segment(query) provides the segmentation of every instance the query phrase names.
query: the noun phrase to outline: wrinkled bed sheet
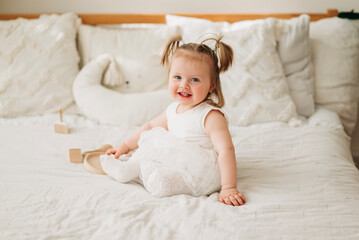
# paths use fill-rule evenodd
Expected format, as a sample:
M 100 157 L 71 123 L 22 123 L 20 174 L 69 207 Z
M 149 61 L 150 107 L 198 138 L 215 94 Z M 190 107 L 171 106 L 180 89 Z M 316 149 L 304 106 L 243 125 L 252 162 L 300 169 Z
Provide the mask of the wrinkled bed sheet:
M 333 117 L 333 121 L 324 113 L 327 122 L 321 120 L 323 113 L 319 113 L 306 123 L 296 127 L 281 123 L 259 124 L 248 127 L 230 127 L 236 150 L 238 170 L 238 187 L 247 199 L 247 204 L 240 207 L 228 206 L 218 202 L 218 192 L 204 197 L 195 197 L 184 195 L 162 198 L 153 197 L 140 185 L 134 182 L 123 184 L 115 181 L 107 176 L 90 174 L 84 169 L 82 164 L 71 164 L 66 159 L 67 148 L 80 148 L 84 151 L 97 148 L 106 143 L 117 144 L 136 129 L 123 126 L 117 127 L 99 125 L 95 122 L 78 115 L 65 115 L 64 119 L 71 128 L 71 133 L 67 135 L 53 133 L 53 124 L 57 119 L 57 115 L 11 119 L 0 119 L 0 239 L 359 239 L 359 173 L 353 164 L 349 149 L 350 140 Z

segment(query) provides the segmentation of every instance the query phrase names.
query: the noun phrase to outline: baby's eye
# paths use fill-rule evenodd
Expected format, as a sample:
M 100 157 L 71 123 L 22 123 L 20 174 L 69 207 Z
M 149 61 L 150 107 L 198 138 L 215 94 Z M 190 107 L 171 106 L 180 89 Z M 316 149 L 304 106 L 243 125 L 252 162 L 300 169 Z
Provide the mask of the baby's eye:
M 181 76 L 175 76 L 176 79 L 180 80 L 181 78 Z
M 199 82 L 199 79 L 195 78 L 192 78 L 191 81 L 194 82 Z

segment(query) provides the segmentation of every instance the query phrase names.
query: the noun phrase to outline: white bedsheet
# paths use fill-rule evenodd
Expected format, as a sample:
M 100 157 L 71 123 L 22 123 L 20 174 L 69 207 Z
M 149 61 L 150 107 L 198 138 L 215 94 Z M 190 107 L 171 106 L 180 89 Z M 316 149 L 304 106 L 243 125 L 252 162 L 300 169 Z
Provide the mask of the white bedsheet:
M 57 120 L 55 114 L 39 117 L 0 120 L 0 239 L 359 239 L 359 171 L 354 167 L 351 157 L 349 147 L 350 142 L 340 126 L 335 124 L 335 118 L 327 124 L 315 119 L 300 127 L 290 127 L 284 124 L 261 124 L 246 128 L 232 127 L 231 131 L 236 149 L 238 169 L 238 187 L 247 199 L 247 204 L 240 207 L 228 206 L 218 202 L 218 192 L 207 197 L 196 197 L 181 195 L 165 198 L 154 198 L 138 183 L 121 184 L 106 176 L 89 174 L 81 164 L 74 164 L 67 162 L 65 156 L 68 148 L 94 149 L 105 143 L 117 144 L 135 129 L 134 128 L 101 126 L 94 122 L 75 115 L 63 117 L 72 127 L 70 135 L 54 134 L 53 129 L 53 122 Z

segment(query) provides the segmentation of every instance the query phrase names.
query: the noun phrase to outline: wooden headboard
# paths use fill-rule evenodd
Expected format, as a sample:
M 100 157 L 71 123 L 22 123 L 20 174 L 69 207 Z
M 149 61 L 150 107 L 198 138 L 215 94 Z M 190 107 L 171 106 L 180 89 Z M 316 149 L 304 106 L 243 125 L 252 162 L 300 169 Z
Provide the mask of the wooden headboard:
M 132 23 L 165 23 L 165 14 L 78 14 L 84 24 L 109 24 Z M 298 13 L 258 14 L 240 14 L 242 13 L 234 14 L 225 13 L 203 14 L 191 14 L 175 13 L 171 13 L 171 14 L 190 17 L 203 18 L 214 21 L 226 21 L 231 23 L 244 20 L 248 20 L 261 19 L 269 17 L 272 17 L 284 19 L 289 19 L 298 16 L 303 13 Z M 328 9 L 326 13 L 307 13 L 310 17 L 312 21 L 316 21 L 321 19 L 330 17 L 334 17 L 338 15 L 338 9 Z M 15 19 L 19 17 L 28 18 L 38 18 L 40 14 L 0 14 L 0 20 L 8 20 Z

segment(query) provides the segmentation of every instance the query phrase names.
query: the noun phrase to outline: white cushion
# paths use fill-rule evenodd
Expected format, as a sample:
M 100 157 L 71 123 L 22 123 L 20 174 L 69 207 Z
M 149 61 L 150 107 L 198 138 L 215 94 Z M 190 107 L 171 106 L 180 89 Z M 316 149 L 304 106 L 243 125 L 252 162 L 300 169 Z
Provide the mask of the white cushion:
M 79 29 L 78 44 L 83 66 L 84 65 L 105 53 L 110 54 L 115 57 L 119 68 L 122 73 L 125 84 L 121 84 L 111 89 L 124 93 L 130 93 L 150 91 L 167 88 L 167 69 L 160 64 L 162 52 L 170 37 L 178 33 L 178 28 L 164 25 L 151 28 L 122 28 L 112 29 L 86 25 L 81 25 Z
M 308 118 L 308 124 L 312 126 L 323 126 L 328 127 L 334 129 L 343 129 L 343 126 L 339 117 L 338 114 L 332 111 L 322 107 L 318 107 L 315 113 Z
M 73 81 L 78 73 L 78 66 L 79 58 L 76 47 L 76 33 L 79 20 L 75 14 L 68 13 L 61 15 L 41 15 L 39 19 L 28 20 L 20 18 L 15 20 L 7 21 L 0 21 L 0 117 L 13 117 L 29 115 L 36 115 L 56 111 L 60 108 L 65 108 L 70 105 L 73 100 L 71 89 Z
M 357 30 L 359 31 L 359 20 L 350 20 L 350 21 Z
M 277 121 L 287 122 L 296 115 L 295 105 L 290 97 L 287 82 L 285 78 L 281 62 L 276 50 L 275 23 L 271 18 L 252 25 L 244 25 L 235 31 L 225 33 L 222 40 L 233 48 L 234 54 L 234 59 L 233 66 L 226 72 L 221 77 L 223 88 L 223 92 L 227 103 L 225 109 L 229 112 L 231 124 L 240 125 L 246 125 L 254 123 Z
M 289 87 L 291 96 L 296 105 L 296 109 L 298 114 L 309 117 L 315 112 L 314 95 L 314 87 L 313 66 L 311 57 L 311 53 L 309 35 L 309 29 L 310 19 L 308 15 L 301 15 L 300 17 L 287 20 L 276 19 L 276 31 L 278 43 L 277 49 L 282 63 Z
M 229 28 L 230 24 L 226 22 L 213 22 L 209 20 L 190 17 L 179 16 L 167 14 L 166 17 L 166 23 L 170 26 L 177 26 L 181 28 L 182 37 L 184 42 L 199 42 L 207 37 L 206 34 L 211 33 L 219 33 L 224 31 L 224 30 Z
M 298 114 L 305 116 L 310 116 L 314 111 L 313 80 L 312 66 L 309 40 L 308 36 L 309 32 L 309 18 L 306 14 L 289 20 L 281 20 L 275 19 L 276 25 L 276 39 L 278 43 L 278 53 L 283 65 L 285 75 L 287 79 L 291 96 L 295 103 Z M 231 24 L 224 22 L 212 22 L 208 20 L 171 15 L 166 15 L 167 24 L 180 27 L 183 35 L 184 41 L 193 41 L 197 42 L 207 37 L 209 33 L 225 33 L 246 27 L 254 26 L 263 22 L 265 20 L 258 20 L 242 21 Z
M 77 76 L 73 86 L 73 92 L 76 103 L 84 115 L 105 124 L 120 125 L 118 124 L 140 125 L 161 114 L 166 109 L 167 105 L 173 101 L 169 94 L 167 89 L 160 90 L 141 93 L 121 93 L 104 87 L 101 83 L 106 70 L 111 63 L 112 59 L 112 56 L 105 54 L 93 60 L 84 67 Z
M 350 136 L 354 128 L 357 117 L 358 102 L 359 94 L 359 31 L 351 24 L 350 20 L 335 18 L 328 18 L 310 24 L 310 35 L 314 67 L 315 81 L 315 101 L 316 105 L 335 111 L 339 115 L 345 130 Z
M 359 128 L 358 119 L 357 117 L 355 128 L 352 133 L 351 146 L 352 153 L 354 157 L 358 157 L 359 155 Z M 359 20 L 351 20 L 350 22 L 355 26 L 357 30 L 359 33 Z M 358 107 L 357 114 L 359 111 L 359 105 Z

